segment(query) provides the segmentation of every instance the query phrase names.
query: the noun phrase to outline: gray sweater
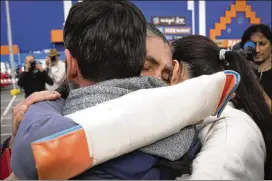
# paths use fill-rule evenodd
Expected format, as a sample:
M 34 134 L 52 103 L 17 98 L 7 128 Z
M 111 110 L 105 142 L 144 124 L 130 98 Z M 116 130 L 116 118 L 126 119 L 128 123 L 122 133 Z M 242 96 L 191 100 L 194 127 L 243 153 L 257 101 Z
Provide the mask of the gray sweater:
M 132 77 L 134 78 L 122 79 L 116 79 L 103 82 L 90 86 L 82 88 L 71 90 L 66 102 L 64 109 L 64 115 L 70 114 L 83 109 L 94 106 L 103 102 L 120 97 L 131 92 L 143 89 L 156 88 L 160 87 L 167 86 L 167 84 L 160 80 L 150 77 Z M 179 160 L 188 150 L 193 141 L 196 132 L 195 127 L 191 126 L 181 130 L 179 133 L 178 133 L 141 149 L 141 151 L 154 155 L 162 157 L 171 161 Z

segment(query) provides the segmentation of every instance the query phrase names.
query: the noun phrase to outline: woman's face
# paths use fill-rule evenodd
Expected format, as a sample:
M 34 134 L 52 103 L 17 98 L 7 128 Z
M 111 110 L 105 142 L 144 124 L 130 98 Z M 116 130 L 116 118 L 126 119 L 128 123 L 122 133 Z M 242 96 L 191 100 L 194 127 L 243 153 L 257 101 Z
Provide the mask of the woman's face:
M 254 33 L 251 37 L 251 42 L 252 40 L 255 44 L 256 42 L 256 55 L 254 59 L 255 62 L 257 63 L 261 63 L 268 59 L 270 56 L 272 50 L 272 46 L 270 42 L 262 33 L 258 32 L 256 33 Z

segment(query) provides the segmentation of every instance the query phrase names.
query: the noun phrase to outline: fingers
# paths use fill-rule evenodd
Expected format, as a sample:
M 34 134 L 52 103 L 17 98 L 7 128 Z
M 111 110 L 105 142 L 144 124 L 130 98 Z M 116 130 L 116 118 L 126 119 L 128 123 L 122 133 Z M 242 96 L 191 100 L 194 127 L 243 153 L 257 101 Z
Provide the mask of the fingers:
M 40 92 L 36 92 L 32 94 L 23 101 L 23 105 L 24 104 L 28 106 L 32 105 L 33 104 L 38 102 L 43 101 L 55 100 L 61 97 L 61 94 L 57 93 L 59 92 L 53 91 L 42 91 Z
M 19 105 L 14 109 L 12 117 L 12 134 L 15 136 L 19 127 L 20 124 L 24 117 L 24 116 L 28 109 L 28 106 L 24 105 Z

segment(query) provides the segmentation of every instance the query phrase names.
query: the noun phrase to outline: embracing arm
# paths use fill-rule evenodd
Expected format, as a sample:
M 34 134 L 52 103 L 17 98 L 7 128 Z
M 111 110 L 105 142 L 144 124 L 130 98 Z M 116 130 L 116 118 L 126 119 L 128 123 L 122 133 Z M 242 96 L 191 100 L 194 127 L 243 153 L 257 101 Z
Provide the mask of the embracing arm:
M 42 91 L 40 92 L 36 92 L 27 97 L 26 99 L 16 105 L 12 110 L 12 135 L 9 143 L 9 147 L 11 148 L 14 141 L 14 139 L 20 124 L 23 119 L 24 116 L 30 106 L 38 102 L 45 101 L 55 100 L 61 97 L 61 96 L 58 92 L 54 91 Z
M 11 165 L 12 170 L 15 176 L 16 176 L 20 179 L 38 179 L 37 174 L 36 167 L 32 152 L 31 145 L 34 141 L 53 134 L 71 127 L 77 125 L 69 119 L 64 117 L 61 114 L 64 101 L 60 99 L 52 102 L 47 101 L 41 102 L 31 106 L 26 113 L 23 120 L 20 125 L 16 135 L 12 146 Z

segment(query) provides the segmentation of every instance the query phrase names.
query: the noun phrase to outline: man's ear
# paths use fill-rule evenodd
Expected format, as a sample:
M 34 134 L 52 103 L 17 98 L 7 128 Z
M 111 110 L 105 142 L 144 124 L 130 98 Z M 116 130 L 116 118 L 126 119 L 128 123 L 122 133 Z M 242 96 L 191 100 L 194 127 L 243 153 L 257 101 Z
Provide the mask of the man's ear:
M 77 81 L 78 75 L 78 66 L 77 62 L 73 56 L 72 56 L 71 52 L 67 49 L 65 49 L 65 53 L 67 64 L 67 76 L 68 80 L 73 81 Z
M 180 64 L 177 60 L 173 60 L 173 69 L 172 76 L 170 80 L 170 85 L 174 85 L 180 82 L 181 70 L 181 68 Z

